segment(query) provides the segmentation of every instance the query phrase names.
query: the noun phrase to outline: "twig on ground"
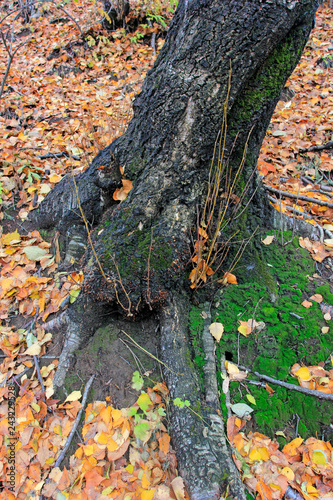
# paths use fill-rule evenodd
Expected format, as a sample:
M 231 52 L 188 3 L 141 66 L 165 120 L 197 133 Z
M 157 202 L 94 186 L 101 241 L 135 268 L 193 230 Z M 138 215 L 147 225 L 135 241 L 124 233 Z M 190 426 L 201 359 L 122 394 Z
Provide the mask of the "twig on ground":
M 297 391 L 307 395 L 314 396 L 320 399 L 324 399 L 333 401 L 333 394 L 324 393 L 320 391 L 310 389 L 299 386 L 278 380 L 268 376 L 261 374 L 246 367 L 239 365 L 238 364 L 238 368 L 242 369 L 252 373 L 258 377 L 259 379 L 264 380 L 273 384 L 279 385 L 287 389 Z
M 301 149 L 297 152 L 299 153 L 302 153 L 316 151 L 320 151 L 325 149 L 329 149 L 333 148 L 333 141 L 330 141 L 326 143 L 321 145 L 315 145 L 308 148 Z
M 95 377 L 95 375 L 92 375 L 86 385 L 83 396 L 82 400 L 82 404 L 81 408 L 78 413 L 71 431 L 68 437 L 65 445 L 62 451 L 56 461 L 53 468 L 58 467 L 59 467 L 64 458 L 73 438 L 80 421 L 82 413 L 85 407 L 89 391 Z
M 329 208 L 333 208 L 333 203 L 327 202 L 317 199 L 310 197 L 305 196 L 303 195 L 299 195 L 285 191 L 282 191 L 265 184 L 265 189 L 276 194 L 278 194 L 287 197 L 287 198 L 298 199 L 316 204 L 322 206 L 326 206 Z

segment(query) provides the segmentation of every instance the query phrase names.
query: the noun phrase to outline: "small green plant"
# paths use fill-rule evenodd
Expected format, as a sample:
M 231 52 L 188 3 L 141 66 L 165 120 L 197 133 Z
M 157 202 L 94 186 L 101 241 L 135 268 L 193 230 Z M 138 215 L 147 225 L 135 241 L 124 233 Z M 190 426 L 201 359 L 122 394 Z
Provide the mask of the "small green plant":
M 187 400 L 183 401 L 178 397 L 173 400 L 174 405 L 180 408 L 189 407 L 190 407 L 190 402 Z
M 148 14 L 147 15 L 147 19 L 152 22 L 155 22 L 159 24 L 164 28 L 168 27 L 163 16 L 151 13 L 150 13 Z
M 165 411 L 163 407 L 154 408 L 153 403 L 146 391 L 142 391 L 135 405 L 132 406 L 128 411 L 128 415 L 134 418 L 135 425 L 134 428 L 134 435 L 144 443 L 148 441 L 153 431 L 159 428 L 162 422 L 162 419 L 165 415 Z M 142 377 L 138 371 L 134 371 L 132 378 L 132 387 L 136 390 L 141 390 L 144 382 Z
M 34 179 L 35 180 L 39 180 L 41 179 L 41 175 L 36 172 L 40 172 L 43 170 L 42 168 L 32 164 L 30 160 L 28 160 L 28 162 L 24 164 L 17 169 L 17 173 L 21 174 L 21 179 L 30 184 L 33 184 Z
M 4 183 L 0 182 L 0 205 L 2 205 L 3 199 L 2 201 L 3 189 L 3 184 Z
M 130 38 L 130 42 L 134 44 L 136 44 L 141 41 L 143 37 L 144 39 L 144 34 L 142 33 L 135 33 L 135 35 L 134 36 Z

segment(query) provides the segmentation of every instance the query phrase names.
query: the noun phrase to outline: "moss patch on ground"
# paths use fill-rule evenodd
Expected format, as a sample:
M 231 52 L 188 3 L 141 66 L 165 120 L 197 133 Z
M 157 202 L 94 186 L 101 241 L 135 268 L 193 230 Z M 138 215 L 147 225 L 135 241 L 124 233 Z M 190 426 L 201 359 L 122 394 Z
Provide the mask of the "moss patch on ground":
M 333 348 L 332 335 L 320 332 L 323 326 L 332 327 L 331 321 L 325 322 L 319 304 L 315 303 L 309 310 L 301 305 L 303 300 L 310 297 L 314 292 L 322 294 L 326 302 L 333 304 L 333 297 L 327 284 L 316 289 L 307 278 L 315 273 L 315 264 L 306 250 L 299 247 L 297 237 L 288 245 L 283 247 L 276 242 L 268 246 L 260 244 L 244 255 L 240 267 L 236 272 L 239 284 L 230 286 L 220 291 L 215 299 L 215 305 L 212 309 L 212 321 L 220 321 L 224 326 L 224 333 L 221 341 L 217 348 L 218 363 L 223 352 L 228 360 L 274 378 L 298 385 L 298 381 L 289 375 L 290 367 L 295 363 L 314 365 L 328 360 Z M 333 413 L 332 405 L 327 402 L 270 384 L 275 392 L 272 396 L 262 387 L 232 382 L 230 387 L 232 403 L 243 402 L 249 404 L 246 394 L 252 394 L 257 404 L 252 406 L 255 412 L 250 427 L 272 437 L 276 431 L 283 431 L 288 439 L 295 438 L 296 429 L 302 438 L 324 434 L 325 439 L 333 438 L 333 434 L 330 425 Z M 245 337 L 238 333 L 239 320 L 246 321 L 254 317 L 255 321 L 263 321 L 266 326 L 262 331 Z M 191 315 L 191 331 L 193 339 L 200 328 L 200 308 L 193 308 Z M 203 361 L 203 355 L 199 349 L 199 340 L 194 340 L 196 355 L 195 360 L 199 368 Z M 284 240 L 290 239 L 290 234 L 286 233 Z M 220 390 L 223 381 L 219 373 Z M 221 407 L 225 414 L 224 400 Z

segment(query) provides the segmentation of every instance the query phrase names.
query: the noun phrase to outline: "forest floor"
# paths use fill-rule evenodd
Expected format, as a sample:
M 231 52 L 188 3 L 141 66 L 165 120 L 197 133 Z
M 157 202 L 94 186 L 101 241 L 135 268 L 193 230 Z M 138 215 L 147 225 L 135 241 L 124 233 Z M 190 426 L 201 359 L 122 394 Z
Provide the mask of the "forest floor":
M 46 350 L 53 338 L 42 326 L 77 297 L 84 275 L 76 264 L 64 268 L 56 234 L 48 243 L 27 218 L 64 175 L 82 172 L 97 153 L 124 131 L 131 117 L 131 105 L 162 44 L 176 4 L 166 1 L 158 3 L 132 2 L 127 22 L 134 31 L 120 28 L 110 34 L 101 28 L 99 4 L 85 0 L 68 3 L 61 11 L 53 2 L 44 2 L 27 24 L 13 15 L 0 22 L 6 41 L 0 45 L 0 66 L 2 75 L 12 60 L 0 102 L 0 123 L 4 133 L 0 139 L 1 156 L 0 191 L 2 231 L 0 243 L 0 347 L 1 351 L 0 404 L 0 499 L 38 498 L 43 488 L 44 498 L 97 498 L 150 499 L 187 498 L 181 478 L 177 477 L 175 456 L 166 426 L 167 390 L 160 380 L 158 362 L 132 344 L 140 341 L 126 324 L 131 340 L 118 334 L 125 324 L 107 332 L 111 346 L 105 346 L 105 331 L 95 336 L 89 351 L 81 353 L 68 388 L 71 393 L 65 403 L 53 399 L 52 383 L 60 348 L 54 341 L 52 350 Z M 249 321 L 259 299 L 262 307 L 255 319 L 265 320 L 281 331 L 286 329 L 285 316 L 293 312 L 297 317 L 294 322 L 318 328 L 321 345 L 314 344 L 314 353 L 299 353 L 299 361 L 309 360 L 308 366 L 297 366 L 297 359 L 291 353 L 287 372 L 274 351 L 276 377 L 291 380 L 288 370 L 291 365 L 300 385 L 327 394 L 333 394 L 333 372 L 328 351 L 333 353 L 331 310 L 333 303 L 329 279 L 333 252 L 333 205 L 332 147 L 333 143 L 333 42 L 330 38 L 333 25 L 331 10 L 325 5 L 318 10 L 316 23 L 301 60 L 287 84 L 289 90 L 277 106 L 260 154 L 258 169 L 267 187 L 271 202 L 277 210 L 321 228 L 322 241 L 301 240 L 300 244 L 312 254 L 312 265 L 302 253 L 309 279 L 301 285 L 293 274 L 300 275 L 300 269 L 291 267 L 285 282 L 275 274 L 272 279 L 302 291 L 291 298 L 279 290 L 284 309 L 279 311 L 255 282 L 256 295 L 249 297 L 246 281 L 238 287 L 229 284 L 225 292 L 234 305 L 233 316 L 227 316 L 218 300 L 214 304 L 215 323 L 223 324 L 231 358 L 227 364 L 229 382 L 241 377 L 234 367 L 240 343 L 257 370 L 269 369 L 260 357 L 258 337 Z M 332 445 L 327 441 L 309 437 L 312 426 L 294 426 L 299 401 L 295 398 L 284 427 L 273 430 L 283 447 L 279 452 L 277 441 L 256 431 L 268 432 L 267 427 L 276 425 L 270 397 L 275 391 L 281 403 L 286 396 L 266 383 L 266 399 L 247 385 L 241 398 L 234 397 L 234 403 L 248 402 L 256 412 L 252 432 L 242 410 L 228 418 L 228 438 L 234 443 L 237 465 L 242 468 L 249 491 L 263 499 L 281 499 L 289 484 L 305 500 L 333 499 Z M 80 401 L 87 375 L 94 371 L 90 362 L 94 358 L 99 384 L 94 387 L 87 406 L 80 444 L 71 445 L 72 456 L 62 471 L 55 462 L 69 435 L 81 407 Z M 155 323 L 150 319 L 141 325 L 146 338 L 145 349 L 156 356 Z M 15 442 L 15 488 L 11 493 L 8 463 L 10 445 Z M 263 242 L 263 250 L 270 267 L 280 265 L 268 251 L 278 242 Z M 192 310 L 192 329 L 200 330 L 200 307 Z M 12 422 L 8 417 L 8 400 L 15 408 L 15 431 L 9 432 Z M 153 379 L 141 393 L 142 381 L 136 370 Z M 326 421 L 319 429 L 329 437 L 330 422 Z M 312 406 L 316 416 L 325 409 L 317 403 Z M 239 318 L 247 320 L 235 338 Z M 285 333 L 284 342 L 294 335 L 298 327 L 293 324 L 296 330 Z M 2 19 L 9 12 L 4 5 L 0 14 Z M 302 251 L 294 239 L 293 252 Z M 310 332 L 305 328 L 299 346 Z M 251 315 L 242 305 L 250 302 Z M 239 432 L 246 425 L 246 433 Z

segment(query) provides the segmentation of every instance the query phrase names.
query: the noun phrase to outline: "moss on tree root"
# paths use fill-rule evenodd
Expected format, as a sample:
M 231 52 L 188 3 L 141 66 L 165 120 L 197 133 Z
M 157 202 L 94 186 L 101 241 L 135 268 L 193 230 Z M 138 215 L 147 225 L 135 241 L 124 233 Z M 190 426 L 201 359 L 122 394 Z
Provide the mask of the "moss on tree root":
M 222 291 L 212 310 L 212 320 L 221 322 L 224 326 L 224 333 L 221 341 L 217 346 L 218 363 L 223 352 L 229 360 L 277 379 L 298 385 L 297 380 L 289 375 L 290 368 L 295 362 L 307 365 L 315 365 L 328 359 L 333 347 L 330 333 L 322 334 L 321 329 L 324 325 L 331 327 L 331 321 L 325 322 L 319 305 L 315 301 L 311 308 L 307 309 L 300 304 L 314 292 L 309 289 L 309 277 L 315 272 L 315 264 L 307 252 L 299 247 L 296 237 L 290 245 L 282 246 L 275 242 L 269 246 L 261 245 L 255 253 L 252 249 L 244 256 L 236 272 L 239 286 L 229 286 Z M 294 438 L 296 429 L 303 438 L 324 434 L 326 439 L 332 438 L 333 433 L 330 424 L 333 414 L 332 404 L 277 386 L 272 386 L 275 392 L 272 396 L 262 387 L 247 384 L 246 388 L 233 381 L 230 385 L 232 403 L 243 402 L 249 404 L 246 394 L 252 394 L 256 401 L 252 423 L 252 428 L 272 437 L 276 431 L 283 431 L 289 440 Z M 202 322 L 200 307 L 193 307 L 190 316 L 190 329 L 194 345 L 196 365 L 200 368 L 204 362 L 200 341 Z M 260 332 L 244 337 L 238 333 L 239 320 L 246 321 L 254 316 L 256 321 L 265 321 L 266 328 Z M 333 305 L 333 296 L 328 286 L 319 286 L 315 291 L 322 294 L 325 300 Z M 290 238 L 291 234 L 285 234 L 285 242 Z M 221 389 L 222 381 L 220 374 L 218 381 Z M 226 413 L 223 400 L 221 409 Z

